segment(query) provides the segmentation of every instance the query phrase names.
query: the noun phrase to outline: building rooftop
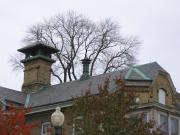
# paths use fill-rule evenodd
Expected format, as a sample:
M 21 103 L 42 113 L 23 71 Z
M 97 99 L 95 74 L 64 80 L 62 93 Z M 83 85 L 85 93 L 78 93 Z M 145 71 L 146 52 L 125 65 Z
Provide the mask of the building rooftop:
M 24 93 L 17 91 L 1 87 L 0 88 L 0 97 L 4 97 L 8 100 L 10 100 L 18 103 L 25 104 L 26 102 L 26 106 L 33 107 L 43 106 L 48 104 L 52 104 L 72 100 L 73 96 L 74 97 L 80 96 L 85 90 L 91 90 L 92 94 L 97 94 L 98 92 L 98 86 L 102 83 L 104 79 L 108 78 L 113 79 L 117 77 L 122 77 L 127 83 L 128 84 L 139 86 L 149 86 L 159 72 L 169 75 L 167 71 L 162 68 L 158 63 L 154 62 L 142 65 L 135 66 L 130 68 L 119 71 L 103 74 L 97 76 L 93 76 L 86 80 L 78 80 L 55 85 L 48 86 L 41 88 L 38 92 L 29 94 L 28 96 Z M 110 90 L 113 90 L 115 85 L 114 86 L 113 81 L 111 81 L 110 86 Z

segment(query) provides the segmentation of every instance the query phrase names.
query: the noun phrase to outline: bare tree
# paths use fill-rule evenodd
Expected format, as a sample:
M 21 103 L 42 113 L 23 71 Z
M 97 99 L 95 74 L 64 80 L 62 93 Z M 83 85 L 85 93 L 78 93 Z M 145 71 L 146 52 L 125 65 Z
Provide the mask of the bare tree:
M 23 58 L 24 57 L 23 54 L 17 54 L 10 56 L 10 57 L 9 61 L 12 67 L 13 71 L 16 71 L 24 69 L 24 65 L 20 62 Z
M 60 82 L 64 82 L 69 81 L 76 80 L 79 78 L 80 74 L 79 70 L 80 66 L 80 59 L 87 58 L 91 59 L 90 75 L 105 73 L 109 72 L 126 67 L 133 64 L 135 61 L 135 52 L 139 43 L 137 39 L 132 37 L 123 37 L 120 33 L 120 29 L 118 25 L 109 19 L 103 21 L 98 23 L 96 23 L 81 15 L 74 12 L 69 12 L 65 14 L 60 14 L 55 16 L 44 22 L 33 26 L 29 29 L 25 38 L 25 43 L 30 43 L 38 40 L 46 43 L 60 50 L 54 57 L 58 62 L 54 66 L 52 70 L 53 75 L 57 77 Z M 14 61 L 15 63 L 18 61 Z

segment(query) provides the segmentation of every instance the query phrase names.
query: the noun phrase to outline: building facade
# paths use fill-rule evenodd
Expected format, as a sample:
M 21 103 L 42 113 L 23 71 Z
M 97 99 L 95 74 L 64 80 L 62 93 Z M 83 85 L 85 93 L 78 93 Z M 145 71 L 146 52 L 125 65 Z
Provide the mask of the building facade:
M 98 85 L 102 83 L 105 78 L 110 78 L 110 80 L 116 77 L 121 76 L 125 81 L 125 85 L 136 93 L 137 97 L 136 98 L 137 103 L 136 108 L 133 113 L 128 115 L 137 115 L 143 113 L 145 114 L 145 120 L 148 121 L 152 119 L 156 121 L 158 127 L 160 125 L 162 131 L 169 135 L 180 135 L 180 94 L 176 90 L 169 73 L 164 69 L 156 62 L 136 66 L 123 70 L 96 76 L 89 76 L 88 71 L 88 65 L 90 64 L 90 60 L 86 59 L 82 60 L 83 68 L 83 73 L 80 79 L 75 81 L 55 85 L 51 85 L 51 66 L 55 61 L 50 57 L 54 53 L 58 53 L 58 50 L 54 48 L 44 44 L 40 42 L 37 42 L 26 47 L 19 49 L 18 51 L 25 54 L 25 58 L 21 61 L 24 65 L 24 81 L 22 87 L 22 91 L 18 91 L 1 87 L 0 88 L 0 104 L 3 106 L 7 106 L 10 102 L 17 106 L 32 107 L 32 112 L 27 113 L 27 123 L 37 123 L 42 126 L 33 130 L 33 135 L 47 135 L 47 130 L 51 125 L 50 121 L 50 117 L 56 107 L 59 105 L 64 113 L 67 109 L 73 105 L 72 96 L 80 96 L 82 92 L 90 88 L 93 94 L 98 94 Z M 69 115 L 65 113 L 65 122 L 63 126 L 63 131 L 64 135 L 73 135 L 75 131 L 73 130 L 72 126 L 68 125 L 66 121 L 66 117 Z

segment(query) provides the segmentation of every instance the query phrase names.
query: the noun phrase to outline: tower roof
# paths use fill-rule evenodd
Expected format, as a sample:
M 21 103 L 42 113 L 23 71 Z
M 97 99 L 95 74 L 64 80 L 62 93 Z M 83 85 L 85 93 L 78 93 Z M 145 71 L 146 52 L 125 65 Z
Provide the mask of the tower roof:
M 24 53 L 33 53 L 35 50 L 40 49 L 50 54 L 57 53 L 59 50 L 46 44 L 39 41 L 35 42 L 22 48 L 18 49 L 19 52 Z
M 59 50 L 44 43 L 39 41 L 36 42 L 35 42 L 22 48 L 18 49 L 18 51 L 25 54 L 25 59 L 21 60 L 22 63 L 26 63 L 33 60 L 42 59 L 46 61 L 52 62 L 52 63 L 56 61 L 51 58 L 51 54 L 56 53 L 59 51 Z

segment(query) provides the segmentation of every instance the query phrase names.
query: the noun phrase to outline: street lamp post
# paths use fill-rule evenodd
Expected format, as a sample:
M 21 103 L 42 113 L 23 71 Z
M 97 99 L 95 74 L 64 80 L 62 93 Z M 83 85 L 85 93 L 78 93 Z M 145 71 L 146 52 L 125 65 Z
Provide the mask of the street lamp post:
M 64 115 L 61 111 L 61 108 L 60 107 L 56 107 L 56 109 L 54 113 L 52 113 L 51 118 L 51 122 L 55 130 L 55 135 L 61 135 L 61 126 L 63 125 L 64 121 Z

